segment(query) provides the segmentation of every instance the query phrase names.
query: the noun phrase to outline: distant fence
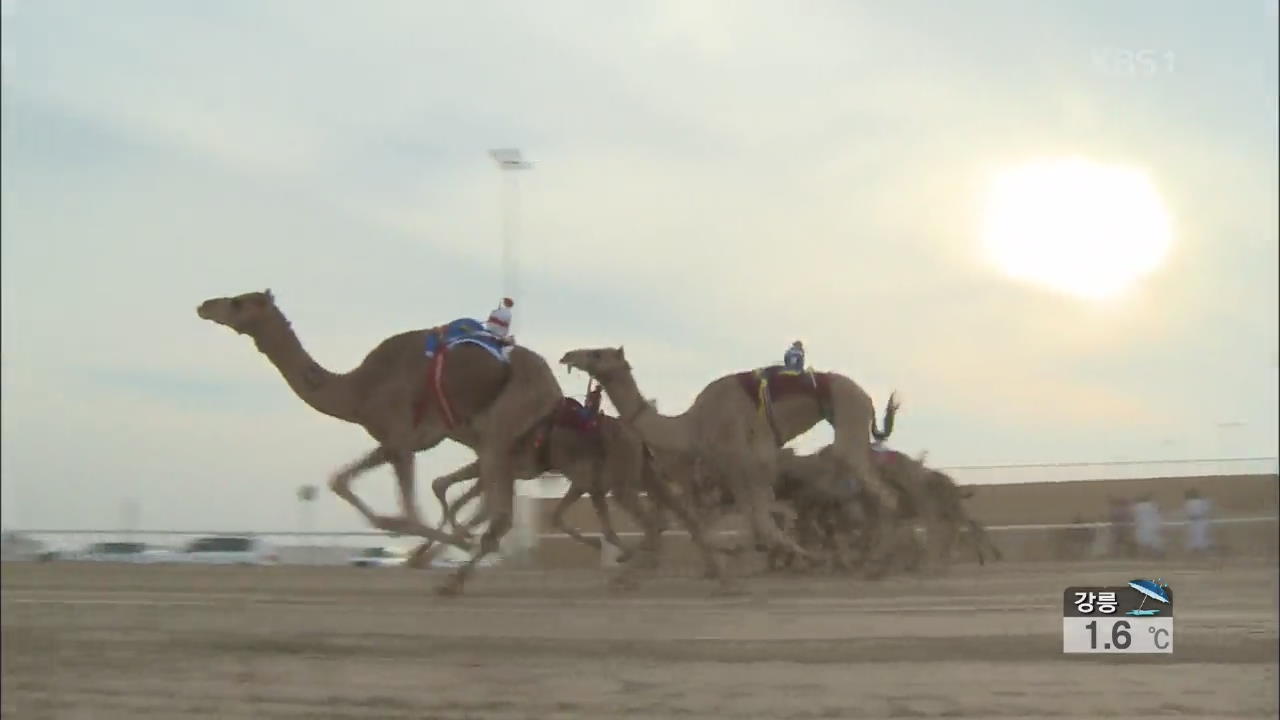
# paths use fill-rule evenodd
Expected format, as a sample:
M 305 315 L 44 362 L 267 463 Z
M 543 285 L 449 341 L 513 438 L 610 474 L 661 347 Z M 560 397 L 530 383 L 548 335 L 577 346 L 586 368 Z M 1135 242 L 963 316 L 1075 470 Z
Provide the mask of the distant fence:
M 1121 480 L 1163 477 L 1181 477 L 1241 475 L 1280 475 L 1280 458 L 1273 456 L 1252 457 L 1165 459 L 1091 461 L 1085 462 L 1049 462 L 1010 464 L 957 465 L 935 466 L 939 470 L 948 473 L 958 484 L 1015 484 L 1044 482 Z M 567 480 L 557 473 L 547 473 L 536 483 L 517 483 L 518 492 L 540 498 L 554 498 L 562 496 L 568 488 Z
M 397 537 L 375 530 L 330 531 L 156 530 L 85 529 L 5 529 L 5 560 L 21 555 L 10 540 L 19 536 L 45 549 L 61 551 L 79 549 L 94 543 L 110 541 L 132 541 L 179 549 L 196 537 L 216 535 L 249 535 L 263 539 L 278 550 L 284 562 L 342 563 L 359 549 L 377 545 L 410 546 L 420 541 L 416 538 Z M 1048 482 L 1215 476 L 1276 475 L 1276 457 L 1245 457 L 1165 460 L 1131 460 L 955 466 L 940 467 L 962 484 L 1014 484 Z M 1105 522 L 994 525 L 987 528 L 1010 540 L 1071 531 L 1091 531 L 1108 526 Z M 1210 522 L 1230 535 L 1247 534 L 1250 544 L 1258 531 L 1275 534 L 1267 525 L 1276 525 L 1280 519 L 1271 515 L 1217 518 Z M 516 524 L 512 536 L 524 535 L 510 547 L 527 547 L 541 540 L 560 541 L 568 538 L 559 532 L 538 532 L 529 508 L 518 502 Z M 562 476 L 548 473 L 537 481 L 516 484 L 522 500 L 562 496 L 567 486 Z M 1170 519 L 1162 524 L 1170 529 L 1186 525 L 1186 521 Z M 672 528 L 668 535 L 688 536 L 684 531 Z M 635 538 L 641 533 L 622 531 L 621 537 Z M 600 536 L 597 532 L 586 531 L 586 536 Z M 298 553 L 297 548 L 307 548 L 307 553 Z
M 227 535 L 250 536 L 262 539 L 281 555 L 281 562 L 303 564 L 344 564 L 360 549 L 384 544 L 409 547 L 422 541 L 418 538 L 396 537 L 377 531 L 298 531 L 272 530 L 251 532 L 93 529 L 33 529 L 6 531 L 6 560 L 32 559 L 41 552 L 82 549 L 94 543 L 128 541 L 178 549 L 197 537 Z M 1111 526 L 1107 521 L 1046 524 L 1014 524 L 986 526 L 988 531 L 1010 537 L 1025 537 L 1057 531 L 1091 531 Z M 1261 529 L 1280 524 L 1280 517 L 1273 516 L 1218 518 L 1209 522 L 1220 531 L 1249 525 Z M 539 532 L 538 540 L 562 541 L 570 539 L 560 532 Z M 1187 520 L 1166 520 L 1161 523 L 1167 530 L 1187 526 Z M 663 534 L 676 537 L 687 537 L 687 531 L 674 528 Z M 625 538 L 639 538 L 643 533 L 623 531 L 617 534 Z M 13 538 L 19 538 L 26 551 L 19 549 Z M 719 534 L 733 536 L 737 531 L 725 530 Z M 599 537 L 599 533 L 587 531 L 583 535 Z M 1276 530 L 1264 530 L 1274 536 Z
M 1237 457 L 1233 458 L 1202 458 L 1165 460 L 1121 460 L 1086 462 L 1057 462 L 993 465 L 956 465 L 937 468 L 952 476 L 960 484 L 1004 484 L 1067 481 L 1092 481 L 1174 477 L 1260 475 L 1277 475 L 1280 460 L 1276 457 Z

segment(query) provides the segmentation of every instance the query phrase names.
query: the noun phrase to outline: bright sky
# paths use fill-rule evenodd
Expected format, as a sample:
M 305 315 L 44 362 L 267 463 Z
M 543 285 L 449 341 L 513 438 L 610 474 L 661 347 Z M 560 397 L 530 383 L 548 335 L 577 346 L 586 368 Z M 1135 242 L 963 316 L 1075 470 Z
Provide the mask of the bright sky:
M 1277 454 L 1277 50 L 1275 0 L 1028 3 L 1011 0 L 856 2 L 375 2 L 3 2 L 3 514 L 5 526 L 114 526 L 125 498 L 137 498 L 145 528 L 292 528 L 296 492 L 372 448 L 365 431 L 310 411 L 245 338 L 195 317 L 200 300 L 270 287 L 312 354 L 333 371 L 346 371 L 388 334 L 485 313 L 500 299 L 499 177 L 485 150 L 516 145 L 539 164 L 523 177 L 516 337 L 554 362 L 568 348 L 625 344 L 643 390 L 677 412 L 713 377 L 777 361 L 792 339 L 804 339 L 812 365 L 850 374 L 882 404 L 895 387 L 904 401 L 894 445 L 944 464 Z M 993 180 L 1061 157 L 1097 165 L 1129 184 L 1036 177 L 1022 187 L 1060 188 L 1005 205 L 1017 251 L 993 259 L 988 206 Z M 326 491 L 315 504 L 317 527 L 363 529 L 356 512 Z M 421 485 L 473 457 L 452 445 L 418 457 Z M 355 490 L 391 511 L 393 476 L 385 467 L 360 479 Z M 1068 243 L 1061 257 L 1026 250 L 1053 239 Z M 830 438 L 822 429 L 797 443 L 812 450 Z M 561 374 L 567 392 L 583 393 L 585 379 Z

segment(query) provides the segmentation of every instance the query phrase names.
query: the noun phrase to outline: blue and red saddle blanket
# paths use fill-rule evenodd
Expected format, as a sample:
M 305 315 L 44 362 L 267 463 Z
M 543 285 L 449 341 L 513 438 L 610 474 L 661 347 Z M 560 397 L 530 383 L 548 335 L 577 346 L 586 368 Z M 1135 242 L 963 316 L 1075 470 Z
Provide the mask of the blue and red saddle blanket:
M 433 357 L 442 350 L 447 350 L 461 344 L 474 344 L 490 352 L 494 357 L 503 362 L 509 361 L 503 349 L 507 347 L 501 339 L 486 330 L 481 322 L 471 318 L 459 318 L 445 325 L 428 331 L 424 349 L 427 357 Z

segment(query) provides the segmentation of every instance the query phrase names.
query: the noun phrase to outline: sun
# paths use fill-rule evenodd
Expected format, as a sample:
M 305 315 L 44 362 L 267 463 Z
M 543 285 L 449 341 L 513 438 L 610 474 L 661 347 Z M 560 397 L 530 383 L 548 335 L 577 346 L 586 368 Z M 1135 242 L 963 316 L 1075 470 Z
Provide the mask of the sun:
M 1132 167 L 1101 164 L 1077 157 L 1037 160 L 996 173 L 988 185 L 982 217 L 982 237 L 985 254 L 1008 277 L 1083 299 L 1102 300 L 1116 297 L 1161 266 L 1172 244 L 1172 223 L 1157 190 L 1144 172 Z

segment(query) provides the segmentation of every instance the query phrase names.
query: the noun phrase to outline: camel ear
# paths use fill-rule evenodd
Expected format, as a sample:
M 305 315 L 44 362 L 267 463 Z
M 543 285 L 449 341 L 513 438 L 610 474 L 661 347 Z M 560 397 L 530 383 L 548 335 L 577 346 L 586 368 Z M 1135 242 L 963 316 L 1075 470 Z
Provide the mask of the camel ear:
M 267 288 L 264 293 L 267 299 L 274 302 L 274 297 L 272 292 L 270 288 Z
M 624 346 L 620 345 L 618 349 L 618 354 L 619 358 L 625 360 L 625 351 Z

